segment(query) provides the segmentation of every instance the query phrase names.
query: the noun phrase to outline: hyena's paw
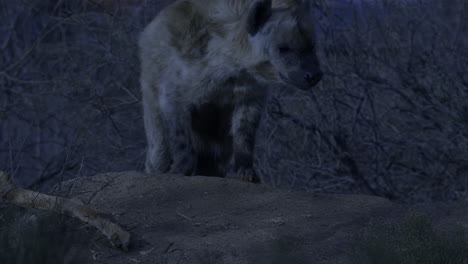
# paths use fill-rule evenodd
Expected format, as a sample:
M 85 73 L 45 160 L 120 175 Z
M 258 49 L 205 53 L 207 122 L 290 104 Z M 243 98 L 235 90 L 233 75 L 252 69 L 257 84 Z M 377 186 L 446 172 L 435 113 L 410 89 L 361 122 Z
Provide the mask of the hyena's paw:
M 190 158 L 181 158 L 183 159 L 179 159 L 172 163 L 171 168 L 169 172 L 171 174 L 181 174 L 187 176 L 191 176 L 194 174 L 196 165 L 195 160 L 194 160 Z
M 237 169 L 236 173 L 238 178 L 239 178 L 243 181 L 251 182 L 256 183 L 260 183 L 260 178 L 258 177 L 253 169 L 254 168 L 241 167 Z
M 155 174 L 166 173 L 169 171 L 171 164 L 171 160 L 169 159 L 163 159 L 159 158 L 157 159 L 153 159 L 149 156 L 148 155 L 145 164 L 145 172 L 149 174 Z

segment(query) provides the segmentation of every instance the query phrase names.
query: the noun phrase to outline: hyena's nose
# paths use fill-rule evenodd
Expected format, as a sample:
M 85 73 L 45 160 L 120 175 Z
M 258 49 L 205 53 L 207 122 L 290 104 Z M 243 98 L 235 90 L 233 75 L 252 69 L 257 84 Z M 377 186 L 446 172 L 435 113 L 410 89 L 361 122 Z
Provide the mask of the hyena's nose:
M 315 73 L 306 72 L 304 75 L 304 78 L 307 83 L 311 86 L 313 86 L 317 84 L 322 78 L 323 74 L 321 71 L 319 71 Z

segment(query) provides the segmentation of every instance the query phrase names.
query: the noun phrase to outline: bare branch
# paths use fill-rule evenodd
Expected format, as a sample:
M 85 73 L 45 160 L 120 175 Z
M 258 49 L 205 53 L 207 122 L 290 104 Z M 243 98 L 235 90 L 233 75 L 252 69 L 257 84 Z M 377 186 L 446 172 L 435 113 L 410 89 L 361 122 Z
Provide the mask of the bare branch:
M 37 192 L 15 187 L 11 182 L 8 174 L 0 171 L 0 202 L 11 203 L 21 207 L 38 209 L 55 212 L 74 217 L 82 221 L 95 227 L 108 238 L 114 247 L 127 251 L 130 241 L 130 234 L 126 231 L 122 229 L 119 225 L 115 224 L 110 221 L 99 216 L 95 210 L 85 205 L 77 199 L 69 199 L 61 197 L 49 195 Z

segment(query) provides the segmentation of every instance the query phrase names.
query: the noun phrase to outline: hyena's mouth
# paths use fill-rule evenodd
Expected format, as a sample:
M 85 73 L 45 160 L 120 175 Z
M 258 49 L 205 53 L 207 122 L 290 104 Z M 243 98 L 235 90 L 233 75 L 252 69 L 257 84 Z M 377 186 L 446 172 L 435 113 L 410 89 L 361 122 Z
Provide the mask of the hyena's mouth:
M 305 90 L 309 89 L 314 87 L 321 81 L 323 74 L 322 72 L 318 72 L 312 75 L 313 74 L 306 73 L 305 76 L 302 72 L 292 73 L 293 78 L 289 78 L 290 76 L 285 75 L 281 73 L 279 73 L 280 78 L 283 83 L 289 86 L 293 86 L 300 89 Z
M 288 86 L 292 86 L 294 88 L 298 88 L 304 90 L 314 87 L 309 84 L 301 80 L 299 80 L 288 78 L 288 76 L 281 73 L 279 73 L 280 79 L 282 83 Z

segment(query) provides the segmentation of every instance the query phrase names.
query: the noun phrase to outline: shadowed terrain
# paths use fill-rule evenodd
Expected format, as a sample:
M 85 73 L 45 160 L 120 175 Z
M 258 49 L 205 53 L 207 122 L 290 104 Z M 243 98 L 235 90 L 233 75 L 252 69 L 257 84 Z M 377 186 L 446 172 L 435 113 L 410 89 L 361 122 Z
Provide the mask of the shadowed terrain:
M 424 214 L 430 217 L 437 232 L 457 232 L 468 228 L 468 204 L 463 202 L 418 204 L 411 206 L 398 205 L 383 198 L 359 195 L 339 195 L 315 194 L 273 189 L 269 187 L 234 180 L 200 176 L 188 177 L 173 175 L 147 175 L 135 172 L 101 174 L 77 179 L 62 184 L 61 191 L 90 205 L 132 233 L 132 246 L 127 254 L 114 248 L 99 234 L 94 235 L 95 242 L 89 245 L 90 252 L 101 252 L 96 258 L 102 263 L 130 263 L 135 260 L 141 263 L 188 263 L 192 264 L 221 263 L 228 264 L 259 263 L 350 263 L 350 255 L 360 243 L 367 227 L 373 223 L 401 223 L 413 214 Z

